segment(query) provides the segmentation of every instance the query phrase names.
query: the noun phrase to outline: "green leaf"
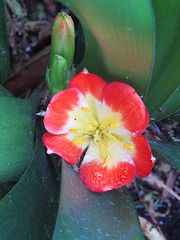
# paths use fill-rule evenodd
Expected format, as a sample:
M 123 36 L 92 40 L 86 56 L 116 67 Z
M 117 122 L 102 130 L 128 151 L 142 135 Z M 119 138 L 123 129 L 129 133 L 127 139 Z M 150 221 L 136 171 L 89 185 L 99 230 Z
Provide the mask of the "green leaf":
M 6 181 L 10 181 L 17 180 L 21 175 L 27 166 L 32 157 L 33 149 L 33 141 L 34 135 L 33 130 L 34 124 L 33 120 L 35 115 L 35 110 L 33 105 L 30 101 L 8 97 L 0 97 L 0 134 L 0 184 Z
M 20 4 L 17 0 L 6 0 L 6 3 L 10 9 L 14 16 L 15 15 L 16 15 L 20 18 L 24 17 L 23 16 L 23 12 L 22 8 Z
M 0 201 L 0 240 L 14 239 L 23 240 L 28 239 L 39 240 L 39 239 L 43 240 L 52 239 L 52 235 L 55 223 L 55 220 L 57 212 L 58 195 L 59 193 L 54 171 L 52 169 L 51 162 L 47 160 L 47 155 L 46 155 L 40 139 L 36 141 L 36 144 L 34 156 L 29 166 L 26 171 L 22 177 L 12 190 Z
M 170 118 L 176 120 L 174 121 L 179 121 L 180 123 L 180 110 L 174 113 L 174 114 L 170 116 Z
M 153 71 L 151 80 L 145 99 L 145 103 L 147 107 L 150 114 L 158 110 L 161 106 L 166 111 L 166 105 L 162 106 L 167 100 L 171 102 L 170 98 L 178 87 L 180 83 L 180 67 L 180 33 L 179 29 L 180 15 L 180 1 L 178 0 L 170 1 L 158 0 L 152 0 L 153 9 L 154 9 L 156 28 L 156 34 L 155 59 Z M 179 100 L 176 105 L 176 109 L 180 107 Z M 169 114 L 171 109 L 167 109 L 167 114 Z M 172 106 L 172 114 L 174 110 L 174 106 Z M 169 103 L 167 107 L 169 108 Z M 172 103 L 174 102 L 172 99 Z M 166 116 L 164 113 L 164 117 Z
M 178 143 L 168 143 L 153 141 L 149 141 L 149 143 L 152 149 L 156 155 L 166 161 L 172 165 L 176 168 L 180 169 L 180 144 Z
M 3 184 L 0 184 L 0 200 L 14 187 L 15 183 L 16 182 L 7 182 Z
M 136 211 L 133 205 L 128 191 L 126 187 L 120 188 L 120 189 L 103 193 L 98 193 L 90 192 L 82 182 L 78 174 L 65 162 L 63 162 L 60 200 L 60 204 L 58 214 L 53 240 L 71 240 L 78 239 L 85 240 L 96 239 L 101 240 L 111 239 L 115 240 L 118 239 L 125 240 L 136 239 L 140 240 L 144 238 L 137 218 Z
M 13 97 L 13 95 L 5 88 L 1 85 L 0 86 L 0 98 L 2 96 Z
M 116 0 L 108 1 L 94 0 L 90 1 L 78 0 L 59 0 L 64 4 L 79 18 L 82 23 L 85 36 L 87 42 L 86 47 L 85 57 L 80 70 L 85 66 L 90 71 L 104 78 L 107 82 L 114 81 L 122 81 L 130 84 L 138 91 L 139 95 L 145 96 L 145 103 L 151 116 L 156 121 L 166 117 L 177 111 L 180 107 L 179 98 L 177 102 L 177 90 L 180 83 L 179 77 L 180 73 L 180 34 L 179 30 L 180 14 L 180 4 L 179 0 L 174 0 L 169 3 L 162 0 L 142 1 L 124 0 L 120 1 Z M 157 111 L 161 107 L 164 111 Z M 153 64 L 153 71 L 151 72 Z
M 74 64 L 77 66 L 80 64 L 84 57 L 85 53 L 85 39 L 83 30 L 82 25 L 79 21 L 78 24 L 78 26 L 76 32 L 75 48 Z
M 0 83 L 2 83 L 9 77 L 11 72 L 10 63 L 9 47 L 6 28 L 6 23 L 4 7 L 4 0 L 1 0 L 0 3 Z
M 103 77 L 107 82 L 118 81 L 122 81 L 127 82 L 134 86 L 140 95 L 144 95 L 145 93 L 151 72 L 153 60 L 154 38 L 154 28 L 153 13 L 150 1 L 146 0 L 141 0 L 137 1 L 131 0 L 103 0 L 93 0 L 89 1 L 79 0 L 59 0 L 64 4 L 79 18 L 82 24 L 87 44 L 86 45 L 85 59 L 81 66 L 86 68 L 91 72 Z
M 151 119 L 154 119 L 155 121 L 159 121 L 165 118 L 173 113 L 177 112 L 180 108 L 180 86 L 179 86 L 169 99 L 163 104 L 159 110 L 159 111 L 154 112 L 151 116 Z

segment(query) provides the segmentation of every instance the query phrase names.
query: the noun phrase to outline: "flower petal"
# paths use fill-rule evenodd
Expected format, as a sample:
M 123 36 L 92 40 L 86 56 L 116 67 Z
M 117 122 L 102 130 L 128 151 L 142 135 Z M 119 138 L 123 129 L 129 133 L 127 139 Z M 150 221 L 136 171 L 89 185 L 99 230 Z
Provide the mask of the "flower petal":
M 85 69 L 72 78 L 69 84 L 69 88 L 74 87 L 75 87 L 85 96 L 89 93 L 94 96 L 97 100 L 101 101 L 103 97 L 103 90 L 104 88 L 107 84 L 103 79 L 96 75 L 90 73 Z
M 71 89 L 64 90 L 56 94 L 52 99 L 50 103 L 47 108 L 44 118 L 44 125 L 47 131 L 53 134 L 69 133 L 68 132 L 69 129 L 73 129 L 80 126 L 83 122 L 87 124 L 90 122 L 86 123 L 86 119 L 85 115 L 83 118 L 83 111 L 81 111 L 81 107 L 84 107 L 89 108 L 89 106 L 84 97 L 80 92 L 79 90 L 75 88 L 71 88 Z M 80 121 L 78 121 L 79 119 L 80 117 Z
M 84 150 L 87 146 L 86 144 L 80 145 L 82 146 L 73 143 L 72 141 L 68 139 L 68 134 L 54 135 L 50 133 L 46 132 L 43 136 L 42 141 L 43 139 L 43 142 L 47 148 L 47 153 L 55 153 L 64 158 L 67 162 L 71 164 L 75 164 L 79 161 L 82 154 Z
M 92 191 L 101 192 L 117 188 L 130 183 L 134 177 L 136 172 L 134 163 L 132 162 L 133 151 L 120 146 L 114 142 L 110 141 L 106 144 L 102 143 L 95 143 L 91 142 L 81 165 L 80 171 L 80 175 L 83 182 L 87 185 L 88 189 Z
M 134 133 L 139 134 L 143 132 L 147 127 L 149 122 L 149 115 L 144 104 L 141 99 L 136 92 L 132 87 L 124 83 L 116 82 L 115 82 L 108 84 L 104 89 L 104 100 L 107 105 L 115 112 L 119 112 L 121 115 L 121 120 L 125 128 Z
M 82 180 L 89 190 L 96 192 L 102 192 L 110 190 L 115 189 L 128 184 L 132 181 L 135 176 L 135 167 L 134 165 L 129 163 L 130 162 L 119 162 L 117 166 L 110 169 L 106 167 L 103 168 L 101 163 L 98 161 L 93 161 L 86 164 L 82 164 L 80 170 L 80 176 Z
M 135 146 L 135 155 L 133 156 L 133 160 L 136 166 L 136 174 L 141 177 L 147 177 L 150 173 L 154 164 L 154 158 L 152 158 L 152 155 L 150 147 L 146 139 L 143 135 L 140 135 L 136 137 L 132 137 L 132 140 Z

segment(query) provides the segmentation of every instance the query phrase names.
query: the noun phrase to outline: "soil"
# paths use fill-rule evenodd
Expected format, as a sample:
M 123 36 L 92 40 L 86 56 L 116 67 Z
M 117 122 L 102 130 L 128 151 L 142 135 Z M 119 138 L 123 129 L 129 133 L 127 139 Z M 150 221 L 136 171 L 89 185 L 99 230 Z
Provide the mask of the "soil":
M 24 78 L 23 74 L 27 75 L 32 71 L 33 65 L 24 68 L 28 62 L 37 64 L 34 59 L 42 53 L 46 49 L 50 46 L 52 25 L 55 17 L 59 11 L 63 9 L 62 5 L 56 1 L 48 0 L 16 0 L 18 4 L 17 8 L 11 6 L 9 1 L 5 0 L 6 4 L 6 14 L 12 67 L 12 73 L 15 74 L 15 79 L 12 78 L 4 85 L 8 88 L 17 96 L 25 97 L 27 98 L 33 95 L 34 88 L 40 83 L 44 82 L 46 65 L 48 65 L 48 55 L 46 57 L 38 58 L 41 63 L 41 72 L 38 68 L 34 74 L 35 76 L 38 71 L 42 74 L 37 76 L 39 80 L 34 81 L 34 85 L 29 83 L 22 85 Z M 157 184 L 146 178 L 137 178 L 129 186 L 138 214 L 145 218 L 158 228 L 168 240 L 179 240 L 180 218 L 180 202 Z M 148 139 L 174 141 L 178 141 L 180 138 L 180 124 L 170 119 L 166 119 L 149 127 L 145 134 Z M 153 169 L 153 174 L 161 181 L 172 189 L 178 194 L 180 194 L 180 172 L 159 159 L 158 158 Z M 22 74 L 16 74 L 20 72 Z M 49 54 L 48 49 L 47 54 Z

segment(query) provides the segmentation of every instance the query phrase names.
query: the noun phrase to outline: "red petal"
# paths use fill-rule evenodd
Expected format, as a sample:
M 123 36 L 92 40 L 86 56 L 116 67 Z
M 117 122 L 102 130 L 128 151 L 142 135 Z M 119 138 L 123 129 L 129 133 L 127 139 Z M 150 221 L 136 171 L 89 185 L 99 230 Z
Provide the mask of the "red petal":
M 55 153 L 62 157 L 68 162 L 71 164 L 75 164 L 79 161 L 85 147 L 81 147 L 77 145 L 72 142 L 67 138 L 67 134 L 54 135 L 50 133 L 46 132 L 43 136 L 42 140 L 45 145 L 50 153 Z
M 149 145 L 146 139 L 143 135 L 140 135 L 136 137 L 132 137 L 132 140 L 135 145 L 135 148 L 136 152 L 134 157 L 133 158 L 134 164 L 135 162 L 136 170 L 136 174 L 141 177 L 147 177 L 150 173 L 154 164 L 154 163 L 151 158 L 152 156 L 151 150 Z
M 117 167 L 110 168 L 106 167 L 102 168 L 102 163 L 98 161 L 93 161 L 86 164 L 82 164 L 81 167 L 80 172 L 80 176 L 82 180 L 89 190 L 96 192 L 104 192 L 110 190 L 115 189 L 128 184 L 132 181 L 135 176 L 135 167 L 134 165 L 129 163 L 130 162 L 120 162 L 115 166 Z
M 114 82 L 107 85 L 104 89 L 104 99 L 106 104 L 111 107 L 113 111 L 121 113 L 123 125 L 126 128 L 130 131 L 135 133 L 138 134 L 142 133 L 147 127 L 149 122 L 149 115 L 144 104 L 141 99 L 136 92 L 132 87 L 126 84 L 118 82 Z
M 103 79 L 96 75 L 90 73 L 89 74 L 87 70 L 84 70 L 72 78 L 69 84 L 69 88 L 74 87 L 76 87 L 85 97 L 87 93 L 91 93 L 94 97 L 100 101 L 102 100 L 103 96 L 103 90 L 104 88 L 107 84 Z
M 76 88 L 72 88 L 70 89 L 64 90 L 56 94 L 52 99 L 50 103 L 47 108 L 44 118 L 44 125 L 47 131 L 53 134 L 57 134 L 61 133 L 61 132 L 65 126 L 69 118 L 68 111 L 72 111 L 81 104 L 86 107 L 86 103 L 82 104 L 85 100 L 85 99 L 81 93 Z

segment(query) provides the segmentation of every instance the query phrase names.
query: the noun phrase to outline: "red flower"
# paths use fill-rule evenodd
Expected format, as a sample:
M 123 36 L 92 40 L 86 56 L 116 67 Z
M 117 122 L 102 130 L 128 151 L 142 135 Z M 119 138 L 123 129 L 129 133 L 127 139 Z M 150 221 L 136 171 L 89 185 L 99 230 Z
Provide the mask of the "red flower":
M 69 84 L 69 88 L 60 92 L 53 97 L 47 109 L 44 119 L 44 124 L 47 131 L 43 137 L 43 141 L 48 150 L 47 153 L 56 153 L 72 164 L 78 163 L 85 149 L 88 148 L 79 170 L 80 176 L 87 188 L 92 191 L 101 192 L 117 188 L 128 184 L 132 181 L 136 174 L 141 177 L 145 177 L 149 175 L 153 166 L 154 162 L 149 145 L 142 133 L 148 125 L 149 121 L 149 116 L 144 104 L 133 88 L 126 84 L 118 82 L 108 84 L 101 78 L 93 74 L 88 73 L 86 69 L 73 77 Z

